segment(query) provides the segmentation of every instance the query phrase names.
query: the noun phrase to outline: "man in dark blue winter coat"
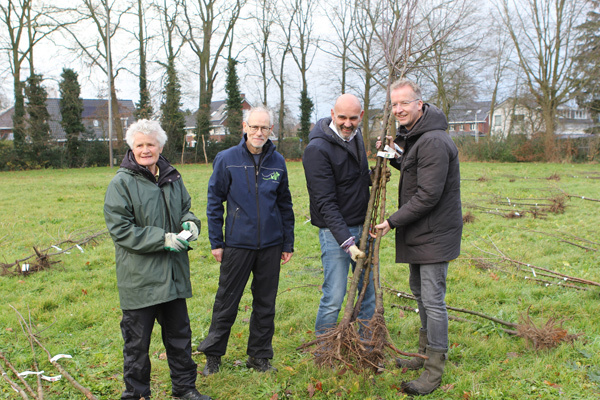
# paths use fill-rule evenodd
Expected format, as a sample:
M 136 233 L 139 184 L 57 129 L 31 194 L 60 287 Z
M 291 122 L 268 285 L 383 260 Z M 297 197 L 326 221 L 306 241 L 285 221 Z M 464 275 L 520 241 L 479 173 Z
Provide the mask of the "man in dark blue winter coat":
M 324 276 L 321 298 L 315 325 L 315 333 L 319 335 L 336 326 L 339 313 L 345 296 L 350 265 L 354 271 L 357 258 L 364 258 L 365 254 L 357 246 L 362 230 L 368 205 L 370 180 L 368 162 L 361 132 L 358 127 L 363 115 L 361 103 L 355 95 L 345 94 L 338 98 L 331 112 L 331 118 L 320 119 L 311 132 L 309 138 L 309 143 L 304 151 L 303 162 L 310 201 L 311 224 L 318 227 Z M 359 320 L 367 321 L 371 319 L 375 305 L 372 275 L 365 293 L 358 316 Z M 359 285 L 359 294 L 362 287 L 362 276 Z
M 415 358 L 409 360 L 397 359 L 398 367 L 417 370 L 425 368 L 419 378 L 402 385 L 405 392 L 415 395 L 428 394 L 438 388 L 441 382 L 448 348 L 448 318 L 445 300 L 447 275 L 449 262 L 459 256 L 462 228 L 462 217 L 460 193 L 460 179 L 458 150 L 446 130 L 448 126 L 445 115 L 438 107 L 422 102 L 420 87 L 408 79 L 402 79 L 392 84 L 390 94 L 392 111 L 400 125 L 395 139 L 389 136 L 390 146 L 395 144 L 403 150 L 403 155 L 389 163 L 401 171 L 399 187 L 399 209 L 381 224 L 374 226 L 385 234 L 392 228 L 396 228 L 396 263 L 409 263 L 410 276 L 409 281 L 410 287 L 417 300 L 421 324 L 419 335 L 419 353 L 426 354 L 429 359 Z
M 209 181 L 207 209 L 208 228 L 211 251 L 216 261 L 221 263 L 219 285 L 214 304 L 211 324 L 208 335 L 197 349 L 206 355 L 207 361 L 202 373 L 206 376 L 218 372 L 221 364 L 221 356 L 225 354 L 232 325 L 235 321 L 240 300 L 251 272 L 253 276 L 251 287 L 253 298 L 249 337 L 247 347 L 247 366 L 261 372 L 276 371 L 269 362 L 273 357 L 272 339 L 274 332 L 275 303 L 279 279 L 280 265 L 288 262 L 292 257 L 294 237 L 294 217 L 285 161 L 268 138 L 272 129 L 271 111 L 263 107 L 255 107 L 248 111 L 243 122 L 244 136 L 240 144 L 217 154 L 213 163 L 213 172 Z M 224 203 L 228 205 L 224 222 Z

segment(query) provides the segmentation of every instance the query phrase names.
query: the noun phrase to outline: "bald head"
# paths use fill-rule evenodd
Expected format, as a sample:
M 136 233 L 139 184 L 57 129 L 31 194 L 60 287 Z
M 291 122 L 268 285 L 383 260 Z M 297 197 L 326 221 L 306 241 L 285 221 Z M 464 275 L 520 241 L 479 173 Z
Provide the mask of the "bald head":
M 331 112 L 332 119 L 336 127 L 339 134 L 345 139 L 349 139 L 353 135 L 362 119 L 363 113 L 362 106 L 359 99 L 355 96 L 351 94 L 343 94 L 337 99 Z

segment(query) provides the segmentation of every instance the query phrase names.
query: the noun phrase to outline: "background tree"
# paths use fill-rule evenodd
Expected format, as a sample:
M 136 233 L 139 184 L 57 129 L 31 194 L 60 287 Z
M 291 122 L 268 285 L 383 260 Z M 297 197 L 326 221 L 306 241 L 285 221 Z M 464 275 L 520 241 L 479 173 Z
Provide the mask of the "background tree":
M 161 124 L 168 136 L 168 140 L 164 150 L 165 156 L 172 159 L 181 151 L 181 163 L 184 162 L 185 130 L 185 118 L 181 108 L 181 87 L 175 66 L 175 61 L 181 47 L 175 49 L 174 44 L 174 35 L 177 24 L 176 17 L 176 6 L 173 10 L 169 10 L 166 0 L 161 10 L 162 16 L 162 24 L 164 32 L 165 47 L 167 58 L 167 62 L 164 66 L 166 70 L 166 79 L 165 88 L 163 94 L 164 101 L 161 105 Z
M 588 0 L 589 9 L 584 22 L 577 27 L 577 53 L 574 58 L 575 64 L 576 79 L 578 84 L 577 100 L 581 106 L 589 108 L 593 118 L 597 121 L 600 114 L 600 5 L 600 0 Z M 600 131 L 600 126 L 596 131 Z
M 110 83 L 111 98 L 112 124 L 117 140 L 117 148 L 123 145 L 123 128 L 120 117 L 120 112 L 115 81 L 118 74 L 127 65 L 126 61 L 128 57 L 127 48 L 128 41 L 120 41 L 124 54 L 119 59 L 115 60 L 116 53 L 110 43 L 114 41 L 115 36 L 120 34 L 122 21 L 125 19 L 132 7 L 131 2 L 121 2 L 113 0 L 82 0 L 74 5 L 58 7 L 54 9 L 54 20 L 57 27 L 67 36 L 71 38 L 72 43 L 66 45 L 69 51 L 81 59 L 85 59 L 87 64 L 92 68 L 97 68 L 105 75 Z M 108 24 L 110 29 L 106 30 Z
M 362 131 L 367 152 L 371 152 L 371 129 L 370 124 L 373 113 L 373 99 L 379 90 L 386 85 L 381 81 L 386 79 L 381 75 L 381 71 L 384 67 L 382 50 L 377 44 L 375 32 L 380 23 L 381 6 L 384 6 L 383 2 L 357 2 L 352 15 L 352 21 L 364 21 L 359 24 L 352 24 L 353 31 L 352 35 L 353 39 L 349 47 L 349 57 L 348 62 L 351 70 L 358 76 L 360 87 L 356 87 L 356 92 L 362 94 L 364 113 L 362 123 Z
M 73 69 L 64 69 L 61 75 L 62 81 L 59 83 L 60 99 L 61 125 L 66 133 L 66 151 L 68 166 L 72 168 L 79 165 L 78 157 L 79 141 L 79 135 L 85 132 L 85 128 L 82 122 L 82 114 L 84 110 L 83 101 L 80 97 L 80 85 L 78 81 L 78 75 Z
M 288 6 L 292 29 L 286 32 L 291 35 L 288 39 L 290 46 L 290 53 L 298 68 L 301 78 L 300 107 L 300 128 L 298 131 L 298 136 L 306 145 L 308 141 L 308 136 L 310 132 L 311 121 L 314 104 L 308 95 L 308 89 L 307 74 L 316 53 L 316 46 L 313 28 L 313 15 L 315 11 L 317 3 L 315 0 L 293 0 Z
M 276 42 L 275 50 L 267 49 L 269 52 L 269 65 L 272 77 L 277 85 L 279 94 L 279 100 L 277 121 L 278 127 L 278 143 L 282 143 L 284 138 L 286 122 L 286 115 L 289 110 L 285 101 L 285 88 L 287 81 L 285 62 L 290 51 L 291 28 L 292 24 L 291 19 L 287 17 L 286 10 L 282 8 L 277 12 L 276 19 L 278 28 L 279 38 Z
M 27 99 L 25 110 L 28 115 L 27 126 L 26 132 L 31 141 L 31 159 L 42 163 L 46 161 L 43 153 L 48 146 L 50 135 L 50 128 L 49 124 L 50 116 L 46 106 L 47 94 L 46 90 L 42 85 L 42 76 L 38 74 L 33 74 L 27 79 L 27 83 L 25 87 L 25 95 Z
M 219 58 L 239 17 L 241 9 L 245 4 L 245 0 L 229 0 L 222 3 L 219 9 L 217 0 L 183 0 L 182 2 L 185 19 L 185 28 L 180 32 L 199 61 L 199 84 L 200 88 L 199 103 L 197 118 L 197 134 L 209 136 L 210 132 L 210 121 L 211 105 Z
M 139 45 L 138 51 L 139 55 L 139 92 L 140 100 L 136 105 L 136 109 L 134 114 L 137 119 L 148 119 L 152 116 L 153 112 L 148 84 L 146 58 L 147 36 L 145 32 L 146 26 L 144 15 L 144 10 L 145 8 L 142 0 L 137 0 L 138 33 L 136 38 Z
M 6 34 L 7 40 L 2 49 L 9 53 L 9 64 L 13 81 L 14 110 L 13 119 L 13 133 L 15 150 L 18 156 L 22 156 L 25 149 L 26 130 L 24 88 L 24 82 L 21 76 L 23 64 L 28 60 L 31 75 L 34 71 L 33 58 L 33 47 L 49 35 L 52 31 L 43 20 L 45 11 L 35 8 L 32 0 L 9 0 L 0 4 L 0 21 Z
M 570 0 L 500 0 L 499 10 L 515 47 L 516 54 L 523 72 L 526 85 L 540 108 L 544 126 L 544 146 L 546 159 L 550 161 L 557 159 L 555 131 L 558 106 L 569 100 L 575 91 L 576 81 L 571 78 L 574 70 L 573 45 L 576 33 L 575 27 L 585 2 Z
M 252 62 L 251 65 L 259 68 L 260 86 L 259 94 L 260 92 L 261 102 L 264 106 L 268 106 L 268 91 L 269 85 L 273 77 L 269 72 L 270 57 L 269 45 L 272 40 L 272 29 L 276 19 L 276 0 L 257 0 L 255 7 L 251 17 L 256 23 L 255 29 L 251 31 L 249 37 L 250 41 L 249 45 L 252 49 L 257 62 Z M 254 75 L 252 70 L 250 76 Z
M 237 61 L 233 58 L 229 56 L 226 72 L 227 76 L 225 89 L 227 96 L 225 109 L 227 112 L 227 127 L 230 134 L 241 137 L 242 133 L 242 122 L 243 118 L 242 111 L 242 103 L 243 99 L 240 92 L 239 85 L 239 80 L 237 74 L 236 67 Z
M 363 25 L 353 23 L 354 19 L 352 18 L 354 11 L 354 3 L 359 7 L 370 2 L 359 1 L 355 2 L 351 0 L 338 0 L 334 3 L 321 4 L 325 14 L 335 32 L 335 36 L 323 39 L 329 46 L 321 46 L 321 51 L 331 55 L 341 64 L 339 82 L 340 90 L 335 89 L 334 93 L 341 94 L 346 93 L 347 87 L 347 77 L 350 67 L 349 63 L 350 47 L 353 41 L 354 25 Z

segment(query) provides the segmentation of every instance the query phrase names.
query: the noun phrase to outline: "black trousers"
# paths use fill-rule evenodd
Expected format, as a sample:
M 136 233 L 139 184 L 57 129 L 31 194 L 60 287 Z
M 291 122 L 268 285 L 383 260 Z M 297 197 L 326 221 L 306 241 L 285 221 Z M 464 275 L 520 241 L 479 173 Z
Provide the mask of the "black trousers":
M 123 310 L 123 317 L 121 323 L 121 329 L 124 342 L 123 354 L 124 362 L 124 371 L 123 375 L 126 388 L 122 395 L 121 400 L 137 399 L 151 395 L 150 382 L 151 363 L 149 356 L 149 350 L 151 335 L 155 320 L 161 325 L 162 340 L 166 349 L 172 384 L 172 393 L 181 394 L 195 388 L 197 373 L 197 366 L 191 356 L 191 335 L 190 322 L 185 299 L 177 299 L 172 301 L 136 310 Z
M 202 343 L 198 346 L 198 350 L 207 355 L 216 356 L 221 356 L 225 354 L 232 326 L 236 318 L 240 301 L 251 272 L 253 276 L 251 287 L 253 299 L 249 330 L 249 337 L 247 347 L 247 354 L 252 357 L 261 358 L 273 358 L 272 339 L 274 332 L 275 302 L 278 288 L 282 246 L 279 245 L 259 250 L 251 250 L 227 247 L 224 250 L 220 271 L 219 285 L 215 300 L 209 333 Z

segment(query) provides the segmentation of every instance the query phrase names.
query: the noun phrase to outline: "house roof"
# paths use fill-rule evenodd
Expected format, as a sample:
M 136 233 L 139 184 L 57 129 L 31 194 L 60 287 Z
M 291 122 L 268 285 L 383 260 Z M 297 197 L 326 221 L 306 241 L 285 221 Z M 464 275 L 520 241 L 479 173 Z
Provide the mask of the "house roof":
M 84 109 L 82 113 L 83 124 L 94 137 L 99 138 L 104 138 L 105 134 L 104 129 L 106 125 L 105 121 L 108 119 L 108 100 L 104 99 L 83 99 L 83 103 Z M 49 124 L 52 138 L 56 140 L 61 141 L 66 139 L 66 135 L 61 125 L 62 116 L 60 110 L 60 98 L 48 98 L 46 101 L 46 106 L 50 116 Z M 127 119 L 127 126 L 135 121 L 133 114 L 135 107 L 132 100 L 118 100 L 120 117 Z M 14 111 L 14 107 L 12 107 L 0 113 L 0 129 L 12 130 L 13 123 L 12 118 Z
M 211 101 L 211 114 L 210 125 L 214 127 L 215 126 L 223 126 L 227 118 L 226 104 L 226 100 Z M 196 128 L 196 123 L 198 111 L 197 109 L 194 113 L 189 113 L 185 115 L 185 121 L 186 129 L 190 130 Z M 243 109 L 248 109 L 252 106 L 246 99 L 243 95 L 242 106 Z
M 465 102 L 453 105 L 450 110 L 447 117 L 449 123 L 464 122 L 484 122 L 490 110 L 491 105 L 491 101 L 471 101 L 469 102 Z

